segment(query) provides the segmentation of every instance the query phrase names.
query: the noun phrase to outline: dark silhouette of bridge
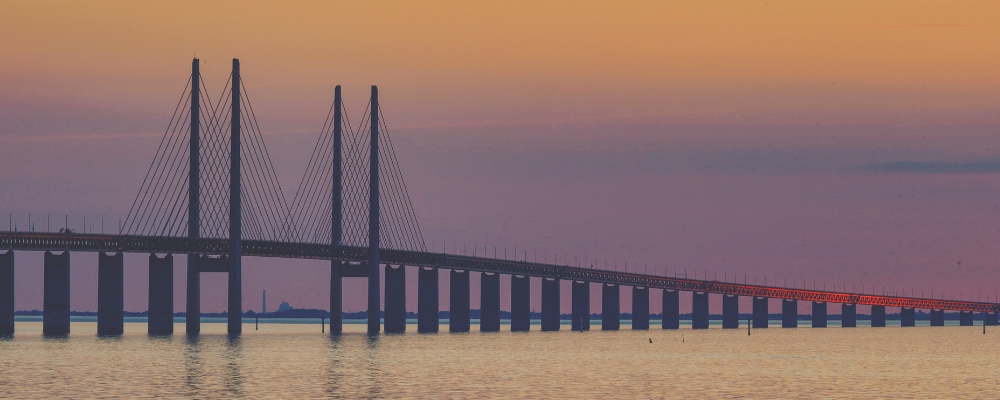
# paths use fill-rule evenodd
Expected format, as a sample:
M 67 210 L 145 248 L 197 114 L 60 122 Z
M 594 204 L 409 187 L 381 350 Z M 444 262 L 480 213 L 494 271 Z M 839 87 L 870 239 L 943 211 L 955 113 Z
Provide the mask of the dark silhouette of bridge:
M 682 278 L 533 262 L 525 258 L 501 259 L 430 252 L 426 249 L 381 112 L 375 85 L 360 124 L 352 126 L 342 103 L 340 86 L 294 199 L 289 202 L 281 191 L 241 77 L 239 61 L 235 59 L 229 80 L 217 101 L 210 100 L 195 58 L 192 73 L 130 212 L 117 234 L 9 232 L 0 232 L 0 287 L 0 335 L 14 333 L 14 251 L 44 251 L 44 334 L 69 334 L 70 252 L 99 252 L 98 334 L 121 334 L 123 330 L 123 252 L 149 253 L 149 334 L 173 334 L 173 254 L 187 255 L 186 332 L 194 335 L 200 332 L 200 273 L 228 273 L 228 333 L 239 334 L 242 329 L 242 256 L 331 260 L 330 332 L 342 332 L 342 279 L 349 276 L 368 279 L 368 333 L 382 332 L 380 276 L 385 269 L 384 332 L 406 331 L 405 266 L 418 268 L 418 332 L 436 332 L 439 328 L 438 269 L 450 269 L 450 332 L 470 330 L 470 273 L 481 273 L 480 331 L 500 331 L 500 274 L 511 275 L 511 331 L 530 330 L 530 277 L 541 278 L 541 331 L 560 330 L 560 280 L 572 281 L 572 330 L 590 330 L 590 284 L 602 285 L 602 329 L 619 329 L 620 286 L 632 287 L 632 329 L 649 329 L 649 290 L 663 290 L 662 328 L 679 329 L 679 292 L 692 292 L 692 329 L 709 327 L 709 294 L 722 295 L 723 328 L 739 328 L 739 296 L 752 296 L 752 324 L 755 329 L 768 327 L 768 299 L 782 299 L 782 327 L 797 327 L 797 301 L 812 301 L 812 327 L 827 327 L 827 303 L 840 303 L 843 327 L 856 327 L 857 305 L 871 305 L 871 327 L 885 327 L 885 307 L 900 307 L 901 326 L 915 326 L 915 309 L 931 309 L 931 326 L 944 325 L 944 311 L 960 311 L 960 325 L 973 325 L 973 312 L 983 312 L 983 325 L 997 325 L 1000 304 L 859 293 L 801 289 Z

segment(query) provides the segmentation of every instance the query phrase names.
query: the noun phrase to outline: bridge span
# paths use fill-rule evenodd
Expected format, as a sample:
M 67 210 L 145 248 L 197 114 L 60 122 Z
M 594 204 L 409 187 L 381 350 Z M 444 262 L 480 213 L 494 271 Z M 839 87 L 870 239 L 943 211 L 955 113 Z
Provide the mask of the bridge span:
M 914 309 L 931 309 L 932 325 L 943 325 L 943 311 L 961 311 L 961 325 L 971 325 L 973 311 L 984 313 L 984 324 L 995 325 L 1000 305 L 996 303 L 879 295 L 819 290 L 811 290 L 682 278 L 523 261 L 404 250 L 381 249 L 381 258 L 386 274 L 385 328 L 387 332 L 405 332 L 405 278 L 399 266 L 420 268 L 418 325 L 421 332 L 436 331 L 438 326 L 437 269 L 451 270 L 451 331 L 467 331 L 469 326 L 469 271 L 483 274 L 481 293 L 483 306 L 481 324 L 483 330 L 499 330 L 500 301 L 499 274 L 512 275 L 516 282 L 511 289 L 512 330 L 530 330 L 528 303 L 530 294 L 527 277 L 542 278 L 543 330 L 559 330 L 559 280 L 573 281 L 573 329 L 588 330 L 590 314 L 589 283 L 603 286 L 602 327 L 609 330 L 617 327 L 619 286 L 633 287 L 633 327 L 649 325 L 649 289 L 663 290 L 664 329 L 679 328 L 679 292 L 691 292 L 694 300 L 692 328 L 708 328 L 708 294 L 722 295 L 724 328 L 738 328 L 738 296 L 753 297 L 753 325 L 758 328 L 768 327 L 767 299 L 782 299 L 783 327 L 797 326 L 797 300 L 814 302 L 813 326 L 826 327 L 826 303 L 842 304 L 842 326 L 856 326 L 856 305 L 873 306 L 872 327 L 885 326 L 885 307 L 900 307 L 903 326 L 915 326 Z M 165 259 L 154 254 L 188 254 L 197 256 L 200 272 L 226 272 L 229 244 L 226 239 L 83 234 L 0 232 L 0 249 L 10 250 L 0 258 L 0 283 L 13 287 L 13 251 L 78 252 L 101 252 L 101 268 L 116 258 L 107 254 L 151 253 L 151 265 Z M 243 256 L 331 260 L 340 262 L 338 277 L 367 277 L 369 248 L 343 245 L 245 240 L 241 243 Z M 0 305 L 9 311 L 0 315 L 0 326 L 13 326 L 13 298 L 9 303 Z M 340 328 L 339 315 L 331 315 L 331 330 Z M 155 299 L 151 289 L 150 305 L 163 304 L 162 299 Z M 56 257 L 46 257 L 46 268 L 50 268 Z M 160 318 L 172 318 L 172 308 Z M 151 325 L 156 320 L 151 306 Z M 65 288 L 68 304 L 68 283 Z
M 14 334 L 14 251 L 44 251 L 43 333 L 62 335 L 70 332 L 70 253 L 98 252 L 98 334 L 121 334 L 123 330 L 123 253 L 149 253 L 149 334 L 173 334 L 173 255 L 187 255 L 186 334 L 200 333 L 200 273 L 228 273 L 228 333 L 242 332 L 242 256 L 330 260 L 330 332 L 342 332 L 342 286 L 344 277 L 368 278 L 368 316 L 384 315 L 384 332 L 406 331 L 405 267 L 418 268 L 418 332 L 436 332 L 439 328 L 438 269 L 450 270 L 450 332 L 470 330 L 470 273 L 481 273 L 481 331 L 500 331 L 500 275 L 511 275 L 511 331 L 530 331 L 530 277 L 541 278 L 542 331 L 560 330 L 560 280 L 572 281 L 572 329 L 590 330 L 590 284 L 601 285 L 602 330 L 618 330 L 620 323 L 620 287 L 632 287 L 632 329 L 649 329 L 649 290 L 663 290 L 663 329 L 679 329 L 679 294 L 686 291 L 692 295 L 692 329 L 709 327 L 709 294 L 722 295 L 723 329 L 739 328 L 739 296 L 752 297 L 752 327 L 767 328 L 769 298 L 782 300 L 782 327 L 797 327 L 798 301 L 812 301 L 812 327 L 827 327 L 827 303 L 841 303 L 842 327 L 856 327 L 856 305 L 871 306 L 872 327 L 885 327 L 885 307 L 900 307 L 901 326 L 915 326 L 915 309 L 931 309 L 931 325 L 943 326 L 945 310 L 960 312 L 960 325 L 973 325 L 973 313 L 982 312 L 984 325 L 997 325 L 1000 304 L 799 289 L 651 275 L 523 261 L 427 252 L 378 101 L 378 87 L 372 86 L 370 102 L 357 128 L 349 125 L 339 86 L 302 180 L 289 206 L 277 179 L 241 77 L 239 60 L 234 59 L 232 73 L 218 100 L 213 102 L 201 77 L 198 60 L 194 58 L 189 79 L 126 220 L 116 235 L 77 234 L 65 227 L 61 233 L 0 232 L 0 274 L 0 335 Z M 382 318 L 368 318 L 368 334 L 382 333 Z

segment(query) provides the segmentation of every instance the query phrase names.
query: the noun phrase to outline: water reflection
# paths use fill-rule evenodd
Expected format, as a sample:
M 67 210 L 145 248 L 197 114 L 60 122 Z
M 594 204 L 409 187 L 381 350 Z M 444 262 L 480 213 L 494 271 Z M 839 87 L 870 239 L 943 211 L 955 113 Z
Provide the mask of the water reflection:
M 746 331 L 717 329 L 592 332 L 516 333 L 423 334 L 367 336 L 364 325 L 348 326 L 344 335 L 323 335 L 311 325 L 273 324 L 266 333 L 227 337 L 222 323 L 213 335 L 147 338 L 144 325 L 130 325 L 123 337 L 97 338 L 90 332 L 65 338 L 42 338 L 40 322 L 24 322 L 14 339 L 0 339 L 0 398 L 132 398 L 165 396 L 192 398 L 438 398 L 616 398 L 687 397 L 732 398 L 750 396 L 762 398 L 816 397 L 820 398 L 893 396 L 904 398 L 939 398 L 988 397 L 999 388 L 995 355 L 1000 349 L 1000 328 L 982 333 L 982 327 L 813 329 L 761 329 L 746 337 Z
M 380 398 L 382 391 L 382 372 L 381 349 L 380 345 L 382 340 L 382 336 L 368 335 L 365 338 L 365 356 L 367 367 L 366 371 L 368 384 L 368 398 Z
M 225 345 L 225 353 L 227 376 L 225 383 L 225 387 L 230 397 L 243 397 L 244 376 L 242 371 L 244 360 L 242 338 L 238 335 L 227 335 Z
M 203 384 L 204 374 L 203 362 L 201 354 L 202 347 L 201 338 L 197 335 L 186 335 L 184 341 L 184 381 L 188 397 L 197 397 Z
M 326 391 L 328 395 L 337 396 L 341 394 L 342 387 L 341 382 L 344 376 L 343 371 L 343 362 L 344 352 L 341 334 L 332 334 L 328 336 L 327 354 L 326 383 Z
M 120 341 L 122 338 L 122 334 L 97 334 L 97 337 L 99 341 Z

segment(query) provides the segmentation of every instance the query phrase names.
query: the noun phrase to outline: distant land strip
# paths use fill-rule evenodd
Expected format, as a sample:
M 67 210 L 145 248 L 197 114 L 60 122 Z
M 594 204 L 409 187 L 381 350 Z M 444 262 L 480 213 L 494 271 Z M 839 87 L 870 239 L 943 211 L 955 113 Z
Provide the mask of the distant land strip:
M 987 173 L 996 173 L 1000 172 L 1000 161 L 991 161 L 989 162 L 972 162 L 968 163 L 946 162 L 896 162 L 873 164 L 862 167 L 862 169 L 875 172 L 896 173 L 950 174 Z
M 292 318 L 296 319 L 313 318 L 319 319 L 324 318 L 329 319 L 330 314 L 327 310 L 311 309 L 292 309 L 279 312 L 260 314 L 251 310 L 244 313 L 244 318 Z M 367 311 L 342 313 L 342 320 L 354 320 L 367 319 Z M 16 311 L 14 316 L 43 316 L 43 312 L 39 310 Z M 88 311 L 71 311 L 70 316 L 96 317 L 98 312 Z M 124 311 L 124 317 L 148 317 L 148 311 L 136 312 Z M 224 318 L 228 316 L 226 312 L 218 313 L 200 313 L 203 318 Z M 918 309 L 915 313 L 916 320 L 930 320 L 930 314 Z M 959 312 L 945 312 L 945 320 L 959 320 Z M 885 314 L 886 320 L 900 320 L 900 313 Z M 481 310 L 475 309 L 470 311 L 470 319 L 479 319 Z M 450 311 L 439 311 L 439 319 L 450 319 Z M 620 320 L 632 320 L 632 313 L 620 313 Z M 500 319 L 505 320 L 510 320 L 510 312 L 500 311 Z M 692 313 L 678 314 L 681 320 L 692 320 Z M 871 320 L 870 315 L 857 313 L 857 320 Z M 769 320 L 782 320 L 782 314 L 769 314 Z M 560 314 L 560 319 L 566 321 L 572 321 L 572 314 Z M 811 314 L 799 314 L 797 320 L 811 320 Z M 841 314 L 829 314 L 827 320 L 841 320 Z M 530 319 L 541 319 L 541 312 L 530 312 Z M 649 314 L 650 320 L 662 320 L 662 314 Z M 722 314 L 710 314 L 709 320 L 722 320 Z M 406 312 L 406 319 L 417 319 L 418 315 L 413 312 Z M 743 321 L 752 318 L 752 314 L 739 314 L 739 319 Z M 601 314 L 591 314 L 589 319 L 601 321 Z M 186 317 L 186 312 L 176 312 L 173 317 Z M 974 317 L 977 321 L 982 319 L 981 313 L 975 313 Z

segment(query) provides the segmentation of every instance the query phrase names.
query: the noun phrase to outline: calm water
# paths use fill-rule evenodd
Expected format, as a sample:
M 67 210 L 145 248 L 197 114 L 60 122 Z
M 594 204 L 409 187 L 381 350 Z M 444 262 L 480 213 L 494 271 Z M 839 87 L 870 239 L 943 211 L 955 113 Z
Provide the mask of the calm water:
M 336 338 L 319 332 L 319 324 L 262 324 L 258 332 L 248 323 L 240 339 L 227 338 L 224 324 L 203 324 L 203 334 L 193 340 L 181 334 L 159 339 L 145 336 L 145 323 L 127 323 L 124 337 L 98 339 L 94 322 L 74 322 L 69 338 L 42 338 L 40 322 L 18 322 L 15 338 L 0 339 L 0 398 L 76 397 L 221 397 L 396 398 L 401 397 L 496 398 L 606 397 L 629 398 L 728 397 L 792 398 L 801 397 L 997 398 L 1000 387 L 999 328 L 962 327 L 782 329 L 755 330 L 749 338 L 744 330 L 633 331 L 572 333 L 564 324 L 564 331 L 517 333 L 419 334 L 387 335 L 371 338 L 364 334 L 365 325 L 345 325 L 346 333 Z M 183 323 L 174 328 L 183 333 Z

